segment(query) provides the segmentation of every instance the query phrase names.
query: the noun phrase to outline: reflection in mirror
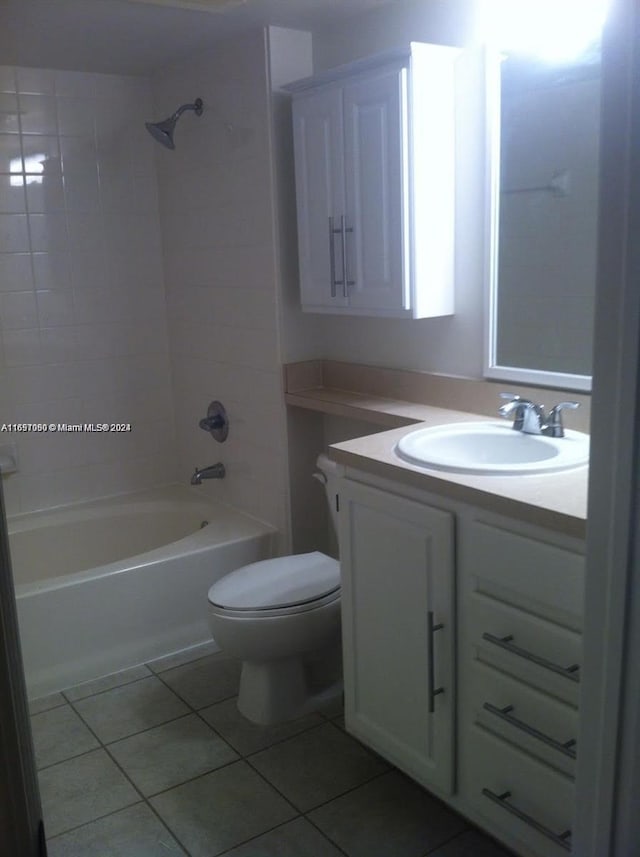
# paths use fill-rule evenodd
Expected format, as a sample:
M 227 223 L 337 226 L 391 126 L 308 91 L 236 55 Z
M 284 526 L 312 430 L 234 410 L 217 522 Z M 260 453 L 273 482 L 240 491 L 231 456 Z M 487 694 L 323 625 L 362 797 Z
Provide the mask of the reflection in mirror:
M 586 390 L 590 389 L 594 295 L 596 271 L 600 78 L 599 52 L 593 48 L 573 64 L 552 65 L 530 57 L 506 56 L 501 64 L 500 97 L 499 159 L 493 152 L 494 165 L 499 164 L 499 176 L 493 176 L 492 210 L 493 232 L 492 262 L 489 274 L 491 312 L 486 374 L 491 377 Z

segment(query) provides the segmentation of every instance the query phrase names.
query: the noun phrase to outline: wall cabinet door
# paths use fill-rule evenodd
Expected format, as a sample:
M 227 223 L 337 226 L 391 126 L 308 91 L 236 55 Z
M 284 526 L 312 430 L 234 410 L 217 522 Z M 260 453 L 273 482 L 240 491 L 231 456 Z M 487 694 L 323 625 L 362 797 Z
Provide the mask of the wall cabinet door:
M 347 306 L 347 289 L 341 281 L 343 267 L 342 244 L 339 230 L 345 214 L 342 87 L 329 87 L 305 92 L 296 101 L 293 115 L 300 278 L 302 303 L 309 309 L 328 309 Z
M 349 301 L 352 308 L 374 311 L 406 311 L 410 310 L 409 289 L 408 228 L 406 208 L 408 196 L 407 68 L 390 67 L 345 86 L 344 95 L 346 206 L 347 216 L 347 262 Z
M 453 591 L 453 515 L 346 479 L 340 487 L 340 538 L 343 585 L 343 638 L 346 728 L 415 779 L 447 795 L 453 791 L 454 638 Z

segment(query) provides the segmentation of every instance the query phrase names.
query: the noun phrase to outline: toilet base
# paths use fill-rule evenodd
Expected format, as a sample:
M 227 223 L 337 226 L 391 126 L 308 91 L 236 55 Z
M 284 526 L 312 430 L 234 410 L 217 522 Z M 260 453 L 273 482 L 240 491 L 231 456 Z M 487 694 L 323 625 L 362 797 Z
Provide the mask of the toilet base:
M 328 671 L 324 662 L 319 673 L 316 664 L 304 661 L 299 657 L 266 662 L 243 661 L 237 706 L 241 714 L 254 723 L 261 725 L 272 725 L 301 717 L 340 697 L 343 690 L 340 665 Z

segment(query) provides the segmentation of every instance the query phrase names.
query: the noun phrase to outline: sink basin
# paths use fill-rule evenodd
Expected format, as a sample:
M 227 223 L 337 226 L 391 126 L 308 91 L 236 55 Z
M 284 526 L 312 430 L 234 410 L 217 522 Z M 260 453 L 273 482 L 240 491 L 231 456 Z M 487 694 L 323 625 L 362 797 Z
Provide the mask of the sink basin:
M 398 457 L 414 465 L 451 472 L 492 475 L 514 475 L 548 473 L 577 468 L 589 463 L 589 435 L 565 429 L 565 438 L 556 438 L 527 434 L 514 430 L 508 423 L 477 422 L 473 423 L 458 423 L 416 430 L 403 437 L 396 446 L 395 451 Z

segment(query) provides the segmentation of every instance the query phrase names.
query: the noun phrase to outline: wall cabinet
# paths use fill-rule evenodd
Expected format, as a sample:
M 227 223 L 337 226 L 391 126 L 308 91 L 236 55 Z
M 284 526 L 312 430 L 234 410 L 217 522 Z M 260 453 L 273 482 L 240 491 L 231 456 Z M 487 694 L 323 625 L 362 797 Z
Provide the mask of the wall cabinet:
M 343 581 L 343 637 L 346 727 L 350 732 L 524 857 L 552 857 L 570 852 L 578 721 L 584 576 L 583 542 L 571 538 L 349 470 L 340 485 L 340 546 Z
M 301 305 L 306 311 L 419 318 L 453 313 L 455 124 L 458 48 L 412 43 L 410 51 L 357 62 L 286 87 L 293 93 L 293 117 Z

